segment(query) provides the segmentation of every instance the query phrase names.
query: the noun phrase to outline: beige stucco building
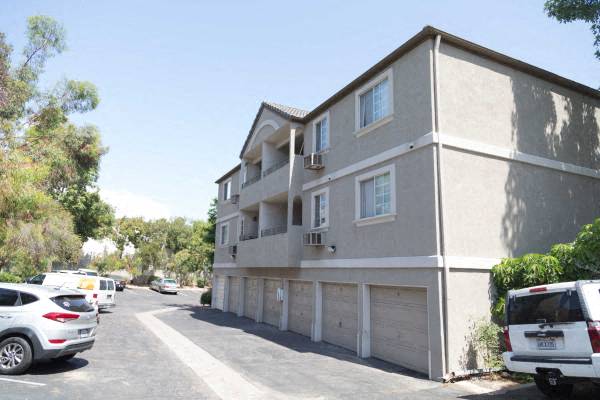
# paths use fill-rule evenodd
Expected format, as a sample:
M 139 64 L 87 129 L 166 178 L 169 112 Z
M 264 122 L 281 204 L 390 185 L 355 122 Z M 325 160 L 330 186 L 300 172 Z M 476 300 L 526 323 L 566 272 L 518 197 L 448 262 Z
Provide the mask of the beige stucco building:
M 488 317 L 492 292 L 489 269 L 505 257 L 549 250 L 550 244 L 572 240 L 582 225 L 600 216 L 600 92 L 428 26 L 404 44 L 310 112 L 267 102 L 261 105 L 240 153 L 241 163 L 216 181 L 219 185 L 217 235 L 214 270 L 213 307 L 351 349 L 362 357 L 375 357 L 419 371 L 433 379 L 478 368 L 477 357 L 470 339 L 473 322 Z

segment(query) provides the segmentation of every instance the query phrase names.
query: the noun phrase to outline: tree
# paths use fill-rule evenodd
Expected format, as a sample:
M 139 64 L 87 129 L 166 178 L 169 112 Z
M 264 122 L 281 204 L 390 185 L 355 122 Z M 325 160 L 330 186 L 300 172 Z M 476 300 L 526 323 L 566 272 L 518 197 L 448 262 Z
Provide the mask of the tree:
M 591 24 L 591 30 L 595 38 L 594 45 L 596 48 L 595 55 L 600 60 L 600 0 L 547 0 L 544 7 L 547 14 L 562 23 L 566 23 L 576 21 L 582 21 Z
M 99 198 L 96 186 L 100 159 L 106 152 L 96 128 L 89 126 L 78 127 L 69 122 L 69 114 L 93 110 L 99 103 L 97 90 L 93 84 L 84 81 L 64 80 L 50 90 L 42 90 L 37 83 L 48 59 L 63 52 L 66 48 L 64 27 L 50 17 L 35 16 L 28 19 L 28 40 L 23 52 L 23 60 L 13 66 L 11 62 L 12 47 L 5 42 L 5 35 L 0 32 L 0 270 L 10 270 L 24 277 L 48 268 L 53 261 L 72 263 L 77 261 L 82 238 L 100 236 L 112 222 L 112 209 Z
M 208 226 L 205 232 L 203 239 L 205 243 L 210 243 L 212 247 L 208 254 L 208 258 L 209 268 L 212 272 L 212 266 L 214 262 L 214 250 L 216 234 L 217 205 L 217 199 L 213 198 L 210 205 L 208 212 Z

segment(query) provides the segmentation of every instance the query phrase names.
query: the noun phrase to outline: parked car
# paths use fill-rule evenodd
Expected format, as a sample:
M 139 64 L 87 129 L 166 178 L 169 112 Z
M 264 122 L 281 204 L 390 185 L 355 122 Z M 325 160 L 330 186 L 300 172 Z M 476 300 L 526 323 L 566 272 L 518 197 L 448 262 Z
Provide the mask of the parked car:
M 177 282 L 173 279 L 167 278 L 163 278 L 155 280 L 150 283 L 150 289 L 158 291 L 160 293 L 170 293 L 177 294 L 178 290 Z
M 123 291 L 126 287 L 126 279 L 123 278 L 118 276 L 111 276 L 110 278 L 114 280 L 116 291 Z
M 0 374 L 12 375 L 24 373 L 34 361 L 45 360 L 67 361 L 78 353 L 91 349 L 94 343 L 97 326 L 97 311 L 86 300 L 84 295 L 73 290 L 59 288 L 18 284 L 0 283 Z
M 103 278 L 78 274 L 48 273 L 44 273 L 35 276 L 26 280 L 27 283 L 45 286 L 50 286 L 68 288 L 76 290 L 86 295 L 88 302 L 100 309 L 112 308 L 116 306 L 115 285 L 113 280 L 109 278 Z
M 507 350 L 503 355 L 506 367 L 511 371 L 533 374 L 538 389 L 548 396 L 564 396 L 570 394 L 574 384 L 584 381 L 591 381 L 600 385 L 600 281 L 579 281 L 553 284 L 509 291 L 506 306 L 506 318 L 507 326 L 503 329 Z

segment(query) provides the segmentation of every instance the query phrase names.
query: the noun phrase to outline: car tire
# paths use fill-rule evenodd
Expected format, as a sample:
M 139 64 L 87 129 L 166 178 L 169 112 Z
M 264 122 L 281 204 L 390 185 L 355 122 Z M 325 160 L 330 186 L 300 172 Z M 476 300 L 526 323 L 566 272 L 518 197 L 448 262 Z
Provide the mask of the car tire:
M 9 355 L 13 357 L 12 360 L 8 360 L 4 363 L 0 362 L 0 375 L 16 375 L 24 373 L 25 371 L 29 369 L 32 363 L 33 357 L 31 346 L 28 341 L 20 337 L 10 337 L 0 342 L 0 357 L 5 357 Z M 18 362 L 14 364 L 15 356 L 17 356 Z
M 554 386 L 550 384 L 546 378 L 542 376 L 537 375 L 533 377 L 537 387 L 542 393 L 551 398 L 565 398 L 569 397 L 573 390 L 573 384 L 560 383 Z
M 66 362 L 74 358 L 76 354 L 69 354 L 71 355 L 66 355 L 54 358 L 53 361 L 60 362 Z

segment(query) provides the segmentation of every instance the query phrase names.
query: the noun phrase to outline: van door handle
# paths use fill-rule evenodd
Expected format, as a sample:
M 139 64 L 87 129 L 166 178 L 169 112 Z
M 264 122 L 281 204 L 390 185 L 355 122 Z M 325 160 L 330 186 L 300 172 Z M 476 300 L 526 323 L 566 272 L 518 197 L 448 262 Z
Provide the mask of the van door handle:
M 10 315 L 0 315 L 0 319 L 9 319 L 14 317 Z

